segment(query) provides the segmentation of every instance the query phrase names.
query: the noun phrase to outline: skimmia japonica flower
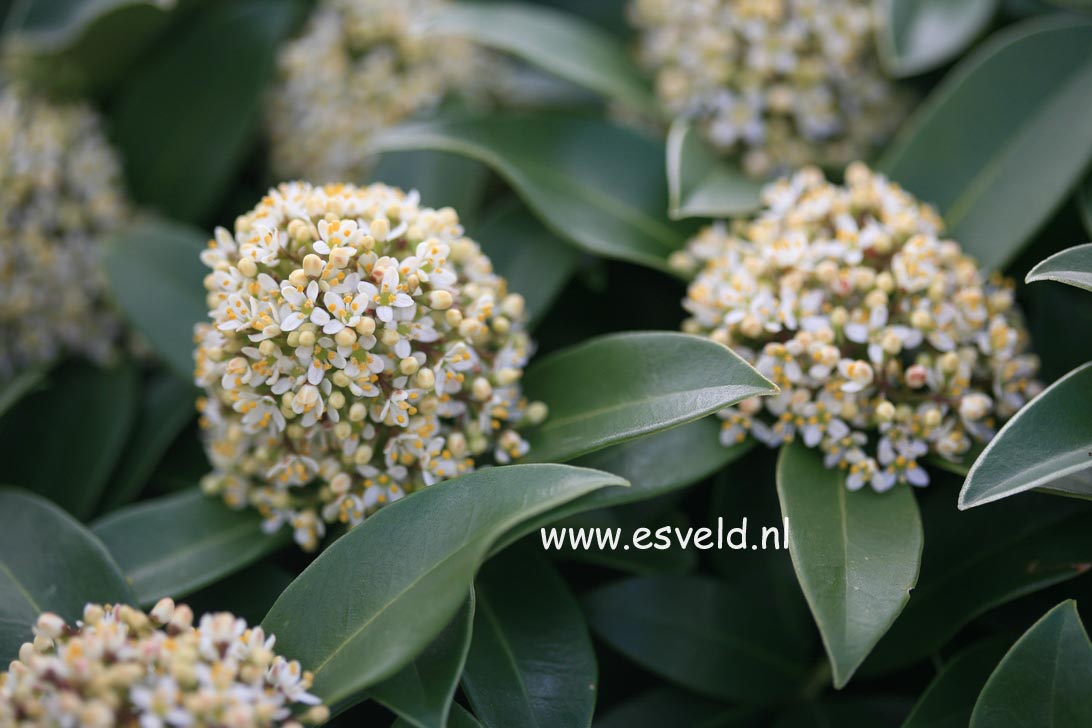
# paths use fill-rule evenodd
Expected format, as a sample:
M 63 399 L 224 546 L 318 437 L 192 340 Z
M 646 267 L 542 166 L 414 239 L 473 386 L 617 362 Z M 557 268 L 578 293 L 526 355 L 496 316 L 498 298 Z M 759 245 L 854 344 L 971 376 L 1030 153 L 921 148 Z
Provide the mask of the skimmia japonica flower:
M 958 461 L 975 443 L 989 441 L 1001 423 L 1039 391 L 1037 358 L 1028 352 L 1028 336 L 1013 301 L 1012 285 L 996 276 L 984 276 L 956 242 L 942 238 L 942 223 L 933 210 L 861 164 L 848 167 L 845 187 L 831 184 L 813 167 L 765 187 L 765 208 L 754 220 L 714 225 L 703 230 L 673 262 L 695 274 L 683 306 L 692 316 L 683 324 L 686 331 L 705 334 L 733 348 L 782 389 L 777 397 L 749 400 L 721 412 L 724 444 L 742 441 L 748 432 L 771 446 L 796 439 L 822 450 L 827 466 L 847 469 L 850 489 L 868 484 L 881 492 L 900 482 L 925 486 L 929 478 L 918 461 L 928 453 Z
M 426 33 L 430 22 L 446 3 L 442 0 L 321 0 L 302 35 L 285 46 L 279 57 L 279 81 L 271 97 L 268 116 L 274 171 L 280 178 L 304 178 L 317 182 L 363 179 L 370 165 L 367 142 L 377 131 L 436 106 L 451 90 L 467 90 L 481 82 L 478 52 L 468 41 L 447 37 L 430 37 Z
M 298 664 L 274 653 L 274 637 L 228 613 L 205 614 L 194 627 L 192 610 L 164 598 L 148 614 L 128 606 L 87 604 L 82 619 L 72 626 L 53 613 L 41 613 L 34 630 L 34 640 L 21 646 L 18 657 L 0 677 L 0 726 L 107 728 L 115 726 L 149 728 L 196 726 L 233 726 L 237 728 L 297 727 L 326 720 L 330 711 L 308 692 L 313 678 Z
M 234 235 L 220 228 L 201 258 L 213 270 L 206 278 L 211 322 L 197 327 L 196 380 L 207 392 L 200 402 L 207 451 L 216 470 L 202 484 L 234 506 L 254 505 L 272 530 L 289 521 L 301 546 L 314 549 L 328 522 L 355 525 L 380 506 L 437 481 L 468 473 L 483 461 L 505 463 L 526 453 L 528 445 L 515 428 L 542 420 L 546 407 L 525 401 L 519 382 L 532 345 L 524 328 L 524 298 L 509 291 L 477 244 L 464 236 L 455 210 L 420 208 L 417 195 L 378 184 L 367 187 L 291 183 L 271 191 L 253 211 L 237 219 Z
M 27 93 L 20 87 L 9 86 L 0 90 L 0 313 L 0 379 L 27 365 L 49 360 L 65 349 L 102 361 L 111 351 L 119 326 L 104 302 L 105 284 L 97 265 L 97 238 L 119 227 L 129 214 L 120 183 L 119 164 L 91 109 L 77 104 L 56 105 Z
M 902 117 L 906 103 L 880 72 L 873 39 L 874 19 L 871 0 L 631 0 L 630 18 L 639 31 L 639 59 L 654 76 L 659 100 L 671 115 L 693 121 L 716 150 L 739 157 L 746 172 L 759 177 L 812 163 L 839 168 L 867 154 L 888 137 Z

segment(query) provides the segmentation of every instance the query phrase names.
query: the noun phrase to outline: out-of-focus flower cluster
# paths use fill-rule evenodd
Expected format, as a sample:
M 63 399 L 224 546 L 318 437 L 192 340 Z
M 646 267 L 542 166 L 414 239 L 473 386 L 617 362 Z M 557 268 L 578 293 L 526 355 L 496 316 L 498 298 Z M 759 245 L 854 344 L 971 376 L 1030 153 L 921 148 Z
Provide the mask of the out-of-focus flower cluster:
M 304 178 L 313 182 L 358 181 L 365 177 L 371 162 L 366 143 L 377 131 L 436 106 L 450 90 L 472 91 L 483 79 L 479 50 L 463 39 L 427 35 L 428 26 L 447 3 L 442 0 L 321 0 L 302 35 L 286 45 L 279 57 L 279 81 L 270 99 L 269 116 L 273 170 L 279 178 Z
M 1000 424 L 1041 389 L 1035 378 L 1039 359 L 1027 352 L 1028 338 L 1009 283 L 995 276 L 986 279 L 957 243 L 941 237 L 942 222 L 932 209 L 860 163 L 848 168 L 845 187 L 826 182 L 818 170 L 810 167 L 766 187 L 764 211 L 753 220 L 714 225 L 703 230 L 674 261 L 679 268 L 697 272 L 683 305 L 691 315 L 683 329 L 705 334 L 733 348 L 782 389 L 779 396 L 749 400 L 721 412 L 724 444 L 741 442 L 748 432 L 772 446 L 798 438 L 823 452 L 827 466 L 848 469 L 848 486 L 855 490 L 867 483 L 880 492 L 899 482 L 925 486 L 929 478 L 918 461 L 929 452 L 957 461 L 977 442 L 989 441 Z
M 906 110 L 905 100 L 882 75 L 874 48 L 872 0 L 632 0 L 629 18 L 639 30 L 639 59 L 654 74 L 657 94 L 670 115 L 694 121 L 717 151 L 738 155 L 746 172 L 759 177 L 811 164 L 841 168 L 853 160 L 865 157 L 893 132 Z
M 205 614 L 195 628 L 191 609 L 164 598 L 147 614 L 131 607 L 87 604 L 82 619 L 72 626 L 53 613 L 41 614 L 34 629 L 34 642 L 23 644 L 18 657 L 0 677 L 0 725 L 13 727 L 152 728 L 195 726 L 232 726 L 238 728 L 297 727 L 326 720 L 330 711 L 308 692 L 313 678 L 298 664 L 274 653 L 274 637 L 228 613 Z
M 524 454 L 529 446 L 514 428 L 545 418 L 545 405 L 525 402 L 519 383 L 532 346 L 524 328 L 524 299 L 507 288 L 477 244 L 464 236 L 455 210 L 420 208 L 417 195 L 379 184 L 366 187 L 290 183 L 271 191 L 253 211 L 237 219 L 234 235 L 221 228 L 201 259 L 214 271 L 205 278 L 212 323 L 197 325 L 196 380 L 208 395 L 199 402 L 208 453 L 216 470 L 202 482 L 207 492 L 221 494 L 231 506 L 257 506 L 270 530 L 290 521 L 298 543 L 311 550 L 325 533 L 325 522 L 359 523 L 368 513 L 419 488 L 472 471 L 481 459 L 505 463 Z
M 94 113 L 83 105 L 55 105 L 12 85 L 0 89 L 0 379 L 30 364 L 49 360 L 67 349 L 101 361 L 111 352 L 119 325 L 104 302 L 105 284 L 97 265 L 97 238 L 121 226 L 129 213 L 120 182 L 119 162 L 104 136 Z

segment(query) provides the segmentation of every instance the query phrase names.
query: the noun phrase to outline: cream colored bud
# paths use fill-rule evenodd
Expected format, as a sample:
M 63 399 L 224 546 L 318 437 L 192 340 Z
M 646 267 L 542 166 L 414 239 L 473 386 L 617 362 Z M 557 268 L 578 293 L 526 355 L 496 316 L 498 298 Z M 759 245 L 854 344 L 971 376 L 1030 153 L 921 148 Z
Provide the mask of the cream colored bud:
M 884 400 L 877 405 L 875 409 L 875 415 L 877 422 L 882 423 L 890 422 L 895 416 L 896 412 L 896 408 L 891 402 Z
M 253 258 L 247 257 L 242 257 L 236 266 L 242 275 L 248 278 L 254 278 L 257 274 L 257 265 Z
M 355 328 L 357 333 L 363 336 L 369 336 L 373 334 L 376 328 L 376 323 L 374 319 L 368 316 L 365 316 L 360 319 Z
M 354 462 L 358 465 L 366 465 L 371 462 L 374 454 L 373 448 L 366 444 L 361 444 L 355 451 L 353 455 Z
M 401 337 L 397 330 L 392 328 L 385 328 L 381 334 L 380 339 L 383 343 L 385 345 L 389 347 L 393 347 L 397 344 Z
M 317 255 L 312 253 L 306 255 L 303 260 L 303 270 L 309 278 L 317 278 L 322 275 L 325 265 L 322 259 Z
M 837 328 L 841 328 L 845 326 L 848 320 L 848 314 L 845 308 L 841 307 L 836 307 L 831 311 L 830 320 L 832 325 Z
M 525 417 L 530 424 L 535 425 L 542 423 L 547 418 L 549 413 L 548 407 L 544 402 L 536 401 L 531 403 L 526 407 Z
M 288 276 L 289 283 L 299 289 L 305 288 L 308 283 L 307 273 L 302 269 L 296 269 Z
M 911 315 L 911 325 L 915 328 L 922 331 L 930 329 L 933 323 L 932 317 L 929 312 L 923 309 L 915 309 Z
M 474 379 L 472 386 L 472 394 L 475 399 L 479 401 L 487 401 L 492 395 L 492 387 L 488 381 L 482 377 L 478 377 Z
M 391 229 L 388 219 L 384 217 L 377 217 L 369 224 L 369 233 L 376 241 L 381 242 L 386 241 Z
M 286 342 L 288 346 L 294 349 L 300 346 L 300 332 L 297 330 L 289 333 L 287 337 Z
M 942 414 L 939 409 L 934 408 L 926 411 L 923 418 L 924 423 L 927 427 L 932 428 L 938 427 L 941 423 L 943 418 Z
M 902 349 L 902 341 L 898 335 L 892 331 L 888 331 L 882 336 L 881 346 L 886 353 L 893 356 L 898 354 Z
M 889 294 L 895 290 L 895 281 L 893 276 L 887 271 L 883 271 L 876 276 L 876 280 L 875 282 L 878 289 Z
M 446 310 L 450 308 L 454 301 L 452 294 L 446 290 L 434 290 L 429 295 L 429 304 L 432 309 L 439 310 Z
M 174 601 L 169 598 L 163 598 L 157 602 L 149 614 L 153 621 L 159 625 L 163 625 L 169 623 L 174 613 L 175 605 Z
M 331 264 L 337 269 L 342 269 L 347 267 L 351 261 L 352 257 L 355 252 L 351 247 L 337 247 L 332 249 L 329 258 Z
M 364 420 L 367 415 L 367 408 L 362 402 L 356 402 L 350 407 L 349 418 L 351 422 L 360 422 Z
M 415 379 L 416 385 L 420 388 L 428 390 L 432 389 L 435 384 L 435 375 L 432 369 L 428 368 L 421 368 L 416 372 Z
M 66 624 L 64 620 L 56 614 L 51 612 L 45 612 L 40 614 L 36 622 L 35 633 L 39 636 L 49 639 L 55 639 L 59 637 L 63 634 Z
M 524 297 L 516 292 L 505 296 L 501 303 L 501 309 L 504 314 L 511 319 L 518 320 L 522 318 L 524 314 L 526 305 Z
M 416 358 L 412 357 L 405 357 L 399 363 L 399 371 L 404 375 L 412 375 L 419 370 L 420 364 Z
M 457 309 L 449 309 L 445 314 L 445 321 L 450 327 L 455 328 L 459 326 L 463 320 L 462 313 Z
M 502 317 L 497 317 L 492 320 L 492 329 L 500 335 L 504 335 L 509 332 L 511 325 L 510 320 L 506 317 L 500 316 Z
M 458 329 L 460 336 L 469 339 L 474 339 L 481 333 L 484 327 L 479 320 L 470 318 L 472 319 L 465 319 L 459 324 Z
M 947 352 L 941 356 L 938 362 L 941 371 L 945 374 L 952 374 L 959 368 L 960 360 L 959 355 L 954 352 Z
M 338 410 L 342 409 L 346 402 L 344 394 L 338 390 L 329 395 L 328 402 L 331 408 Z
M 499 386 L 505 387 L 515 383 L 521 378 L 522 374 L 521 370 L 513 368 L 504 368 L 496 372 L 495 378 Z
M 352 426 L 349 422 L 341 421 L 334 428 L 334 434 L 337 439 L 342 440 L 348 439 L 352 434 Z
M 357 339 L 356 333 L 351 328 L 343 328 L 334 337 L 337 345 L 341 347 L 348 347 L 353 345 Z
M 299 341 L 299 345 L 303 347 L 314 347 L 316 340 L 316 335 L 314 331 L 308 329 L 300 332 Z
M 339 370 L 333 373 L 332 380 L 336 387 L 346 388 L 351 384 L 351 379 L 343 371 Z

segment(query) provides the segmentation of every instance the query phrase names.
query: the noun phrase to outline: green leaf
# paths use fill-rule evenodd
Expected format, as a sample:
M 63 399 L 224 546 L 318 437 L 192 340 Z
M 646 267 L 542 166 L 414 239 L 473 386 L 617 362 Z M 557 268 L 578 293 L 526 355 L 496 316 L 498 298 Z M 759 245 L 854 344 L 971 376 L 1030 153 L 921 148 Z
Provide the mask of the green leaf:
M 1037 264 L 1026 276 L 1025 282 L 1052 281 L 1063 283 L 1090 291 L 1092 291 L 1092 242 L 1060 251 Z
M 73 361 L 52 371 L 48 385 L 23 398 L 0 422 L 0 456 L 5 464 L 4 480 L 9 484 L 21 486 L 48 498 L 82 520 L 93 513 L 123 450 L 136 413 L 138 384 L 135 368 L 124 362 L 107 369 Z
M 610 584 L 589 594 L 584 603 L 588 620 L 596 634 L 614 648 L 648 670 L 694 692 L 714 698 L 746 704 L 770 703 L 791 693 L 807 674 L 807 648 L 782 632 L 776 616 L 747 593 L 705 577 L 662 575 L 634 578 Z
M 261 518 L 254 509 L 232 510 L 219 500 L 205 495 L 196 488 L 184 492 L 147 501 L 119 510 L 97 521 L 91 528 L 112 553 L 126 575 L 141 605 L 149 605 L 166 596 L 180 598 L 252 563 L 286 544 L 290 535 L 285 528 L 279 534 L 267 535 L 261 529 Z
M 1086 177 L 1079 187 L 1077 193 L 1077 202 L 1081 218 L 1085 229 L 1089 235 L 1092 235 L 1092 175 Z
M 745 176 L 741 171 L 719 158 L 702 140 L 699 133 L 683 120 L 677 119 L 671 126 L 668 134 L 666 152 L 666 171 L 669 189 L 669 216 L 675 220 L 692 217 L 730 217 L 752 212 L 761 205 L 761 185 Z
M 1092 24 L 1064 16 L 1029 20 L 1000 32 L 960 63 L 930 96 L 887 151 L 880 165 L 890 176 L 924 201 L 934 204 L 945 218 L 949 234 L 987 270 L 1003 267 L 1067 196 L 1092 159 L 1092 125 L 1085 123 L 1092 114 Z
M 119 91 L 112 111 L 113 138 L 126 162 L 130 190 L 137 201 L 157 207 L 172 217 L 189 221 L 202 221 L 229 189 L 255 138 L 266 93 L 274 68 L 274 55 L 280 42 L 292 29 L 298 10 L 294 0 L 239 0 L 229 3 L 207 3 L 200 7 L 156 48 L 156 52 L 136 67 Z
M 931 486 L 923 499 L 925 542 L 920 578 L 903 613 L 872 654 L 865 667 L 867 676 L 889 672 L 926 658 L 938 651 L 968 623 L 989 611 L 1014 600 L 1079 576 L 1089 570 L 1088 534 L 1092 528 L 1092 505 L 1078 501 L 1033 495 L 1017 500 L 1000 502 L 987 509 L 960 511 L 953 507 L 951 495 L 940 483 Z
M 472 237 L 480 243 L 484 251 L 490 258 L 497 273 L 506 278 L 509 291 L 519 293 L 525 297 L 529 324 L 532 328 L 544 316 L 576 270 L 581 257 L 578 251 L 564 243 L 546 229 L 515 199 L 511 204 L 501 205 L 473 230 Z
M 662 728 L 669 725 L 677 725 L 692 728 L 755 728 L 761 724 L 754 720 L 756 711 L 752 708 L 742 708 L 715 701 L 672 687 L 657 687 L 613 707 L 602 719 L 595 721 L 595 728 Z
M 132 602 L 132 595 L 120 571 L 103 545 L 73 518 L 46 500 L 15 489 L 3 488 L 0 492 L 0 663 L 5 664 L 16 658 L 20 645 L 33 639 L 31 629 L 41 612 L 51 611 L 71 622 L 82 617 L 83 607 L 87 602 L 106 603 Z
M 719 441 L 720 426 L 718 419 L 708 417 L 694 422 L 606 448 L 575 459 L 572 464 L 614 474 L 630 482 L 630 487 L 614 487 L 601 489 L 528 521 L 504 536 L 493 549 L 497 551 L 542 527 L 578 513 L 651 499 L 685 488 L 719 471 L 751 449 L 753 443 L 749 441 L 729 447 L 722 446 Z
M 295 577 L 295 573 L 273 563 L 267 559 L 256 563 L 232 575 L 187 596 L 185 601 L 197 615 L 210 612 L 227 611 L 246 620 L 249 625 L 258 624 L 279 596 Z
M 144 387 L 133 432 L 120 458 L 109 487 L 105 490 L 98 511 L 108 511 L 134 500 L 147 483 L 163 455 L 182 430 L 195 416 L 195 387 L 190 383 L 168 374 L 152 376 Z
M 435 485 L 384 508 L 329 546 L 286 590 L 262 623 L 265 628 L 278 636 L 278 648 L 314 672 L 314 692 L 330 704 L 345 700 L 397 672 L 417 655 L 452 618 L 464 600 L 479 565 L 497 538 L 523 521 L 596 489 L 624 482 L 610 474 L 558 465 L 518 465 L 486 469 Z
M 452 621 L 415 660 L 391 677 L 371 687 L 368 691 L 369 696 L 399 715 L 403 721 L 418 728 L 444 728 L 448 723 L 448 717 L 470 647 L 476 611 L 476 598 L 472 589 L 470 597 Z
M 881 495 L 867 488 L 854 492 L 847 489 L 843 472 L 825 468 L 818 453 L 796 442 L 783 446 L 777 465 L 777 488 L 783 515 L 790 521 L 789 549 L 797 576 L 818 627 L 832 666 L 835 687 L 843 687 L 906 605 L 918 577 L 923 541 L 920 515 L 911 488 L 901 484 Z
M 997 10 L 998 0 L 876 0 L 876 10 L 879 20 L 877 43 L 881 60 L 887 72 L 894 77 L 907 77 L 933 70 L 958 57 L 986 29 Z
M 175 0 L 53 0 L 49 2 L 34 2 L 30 0 L 14 0 L 14 7 L 5 30 L 19 36 L 20 41 L 29 42 L 38 50 L 54 50 L 74 40 L 90 26 L 109 14 L 138 9 L 154 10 L 161 15 L 173 6 Z
M 1074 601 L 1068 600 L 1051 610 L 1025 633 L 1005 656 L 986 683 L 974 708 L 969 728 L 990 728 L 1001 725 L 1013 728 L 1036 728 L 1040 726 L 1092 726 L 1092 702 L 1088 698 L 1089 677 L 1092 673 L 1092 644 L 1082 624 Z
M 683 234 L 659 213 L 667 194 L 662 171 L 663 145 L 636 132 L 602 121 L 541 114 L 533 116 L 496 115 L 484 118 L 413 123 L 391 128 L 372 137 L 374 152 L 411 149 L 434 149 L 452 152 L 481 160 L 505 178 L 548 229 L 589 253 L 667 270 L 667 256 L 683 244 Z
M 1092 467 L 1092 422 L 1087 415 L 1092 409 L 1092 362 L 1069 373 L 1050 386 L 1013 416 L 987 445 L 970 470 L 959 496 L 959 508 L 964 509 L 988 503 L 1050 483 L 1061 478 Z
M 0 381 L 0 418 L 23 397 L 33 391 L 46 380 L 50 367 L 43 365 L 27 367 L 9 379 Z
M 530 399 L 544 401 L 549 407 L 551 416 L 528 436 L 531 448 L 528 458 L 538 462 L 567 460 L 612 445 L 692 421 L 750 397 L 774 393 L 775 387 L 728 348 L 704 338 L 672 332 L 622 333 L 599 337 L 536 361 L 524 376 L 524 391 Z
M 909 711 L 910 704 L 904 697 L 896 695 L 880 694 L 837 696 L 792 705 L 772 724 L 772 728 L 874 728 L 878 726 L 892 726 L 900 724 Z
M 369 178 L 406 190 L 418 190 L 423 205 L 436 209 L 449 206 L 456 210 L 464 227 L 473 218 L 485 193 L 490 174 L 488 167 L 475 160 L 449 153 L 427 150 L 393 152 L 382 154 Z
M 463 677 L 463 687 L 481 723 L 488 728 L 572 726 L 590 726 L 596 698 L 598 673 L 595 656 L 583 615 L 564 581 L 536 546 L 532 544 L 507 551 L 485 565 L 476 582 L 478 606 L 474 622 L 474 634 Z
M 187 381 L 193 378 L 194 324 L 209 319 L 203 280 L 210 271 L 201 262 L 199 256 L 209 236 L 193 228 L 173 223 L 157 222 L 139 225 L 108 241 L 105 246 L 103 265 L 115 299 L 129 321 L 176 375 Z
M 480 45 L 513 55 L 560 78 L 601 94 L 635 110 L 655 117 L 659 110 L 646 80 L 631 60 L 621 42 L 594 25 L 571 14 L 544 7 L 517 3 L 481 3 L 463 2 L 450 4 L 431 25 L 430 30 L 437 35 L 452 35 L 464 37 Z
M 654 522 L 631 509 L 611 508 L 590 511 L 566 518 L 535 541 L 555 559 L 593 564 L 632 575 L 651 575 L 663 573 L 686 574 L 696 570 L 699 551 L 685 548 L 673 543 L 667 548 L 630 549 L 629 542 L 638 528 L 658 529 L 666 527 L 673 533 L 687 534 L 691 525 L 685 514 L 679 511 L 664 514 L 656 513 Z M 605 536 L 608 531 L 618 536 L 618 542 L 613 549 L 609 540 L 602 544 L 594 540 L 585 547 L 574 547 L 572 538 L 580 539 L 580 529 L 598 529 Z M 550 541 L 550 531 L 556 532 L 563 542 Z
M 922 694 L 902 728 L 964 728 L 968 725 L 976 698 L 999 660 L 1011 644 L 1011 639 L 1000 638 L 982 641 L 964 649 L 947 662 Z
M 456 703 L 452 705 L 451 713 L 447 728 L 482 728 L 481 725 L 473 715 L 460 705 Z M 403 719 L 398 719 L 390 728 L 410 728 L 413 724 Z

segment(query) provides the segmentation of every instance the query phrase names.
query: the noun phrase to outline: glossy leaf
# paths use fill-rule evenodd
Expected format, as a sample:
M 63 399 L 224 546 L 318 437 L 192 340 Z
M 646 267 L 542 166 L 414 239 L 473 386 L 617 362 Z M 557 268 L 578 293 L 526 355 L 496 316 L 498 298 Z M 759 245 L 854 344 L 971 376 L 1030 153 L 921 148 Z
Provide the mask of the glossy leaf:
M 1077 193 L 1077 203 L 1080 215 L 1086 231 L 1092 237 L 1092 176 L 1087 176 L 1079 187 Z
M 124 82 L 112 111 L 113 138 L 125 160 L 130 189 L 137 201 L 154 206 L 174 218 L 196 222 L 208 215 L 229 188 L 256 136 L 267 88 L 274 69 L 274 55 L 281 41 L 292 30 L 298 9 L 293 0 L 241 0 L 229 3 L 208 3 L 194 10 L 188 21 L 170 34 Z
M 947 222 L 947 233 L 988 270 L 1003 267 L 1067 196 L 1092 159 L 1092 126 L 1084 122 L 1092 115 L 1092 23 L 1066 17 L 1028 20 L 995 35 L 956 67 L 907 124 L 882 160 L 881 168 L 919 198 L 936 206 Z
M 489 168 L 476 160 L 449 153 L 429 150 L 392 152 L 381 155 L 370 175 L 370 179 L 407 190 L 415 190 L 419 192 L 422 205 L 435 209 L 449 206 L 458 212 L 461 222 L 465 226 L 472 221 L 485 193 L 490 176 Z
M 132 434 L 116 466 L 114 474 L 98 508 L 99 512 L 108 511 L 125 504 L 137 497 L 166 451 L 185 426 L 194 419 L 196 390 L 190 382 L 181 380 L 171 374 L 153 375 L 145 384 Z
M 896 77 L 911 76 L 938 68 L 961 54 L 986 28 L 997 11 L 998 0 L 876 0 L 879 26 L 877 40 L 881 60 L 888 73 Z
M 314 692 L 333 705 L 396 673 L 417 655 L 453 617 L 463 601 L 480 563 L 498 537 L 523 521 L 601 487 L 622 483 L 610 474 L 558 465 L 518 465 L 487 469 L 435 485 L 383 509 L 330 545 L 286 590 L 262 623 L 265 628 L 278 636 L 278 650 L 299 660 L 315 675 Z
M 198 258 L 209 236 L 194 228 L 173 223 L 157 222 L 137 226 L 108 241 L 103 259 L 103 265 L 115 299 L 127 318 L 178 377 L 188 381 L 193 377 L 194 324 L 208 320 L 208 307 L 205 300 L 204 277 L 210 272 Z
M 594 25 L 571 14 L 536 5 L 517 3 L 487 3 L 462 2 L 449 5 L 432 24 L 431 32 L 441 35 L 455 35 L 512 55 L 559 77 L 644 113 L 655 116 L 658 109 L 648 84 L 621 43 L 614 37 Z
M 513 200 L 513 204 L 505 204 L 487 217 L 471 231 L 472 237 L 480 243 L 484 252 L 489 256 L 497 273 L 507 280 L 509 291 L 520 293 L 525 298 L 529 325 L 533 327 L 547 312 L 575 271 L 580 260 L 580 253 L 545 229 L 524 207 Z
M 444 728 L 448 723 L 448 717 L 470 647 L 476 611 L 476 598 L 472 590 L 470 597 L 451 622 L 445 627 L 419 656 L 391 677 L 371 687 L 368 691 L 368 695 L 394 712 L 405 722 L 418 728 Z
M 998 662 L 1012 642 L 1008 639 L 1001 638 L 979 642 L 963 650 L 947 661 L 939 672 L 922 694 L 902 728 L 965 728 L 969 722 L 976 698 Z
M 23 369 L 9 379 L 0 380 L 0 418 L 23 397 L 33 391 L 46 380 L 49 370 L 48 366 L 31 366 Z
M 1044 485 L 1092 467 L 1092 422 L 1087 415 L 1092 409 L 1092 362 L 1064 376 L 1045 390 L 1007 422 L 988 444 L 970 470 L 959 496 L 959 508 L 965 509 L 991 502 Z
M 683 235 L 660 212 L 667 194 L 662 172 L 663 145 L 634 131 L 601 121 L 548 115 L 524 116 L 495 115 L 487 118 L 411 123 L 380 132 L 371 141 L 376 152 L 411 149 L 434 149 L 458 153 L 486 163 L 507 180 L 548 229 L 594 255 L 624 260 L 666 270 L 668 255 L 683 245 Z
M 243 568 L 287 543 L 289 535 L 287 528 L 271 536 L 261 531 L 261 518 L 254 509 L 232 510 L 219 500 L 205 495 L 196 488 L 181 493 L 139 503 L 117 511 L 97 521 L 92 529 L 112 553 L 130 582 L 140 604 L 149 605 L 166 596 L 179 598 Z
M 1052 609 L 1019 639 L 989 678 L 975 705 L 969 728 L 989 728 L 1000 725 L 1016 728 L 1036 728 L 1040 726 L 1092 726 L 1092 702 L 1088 698 L 1089 677 L 1092 673 L 1092 644 L 1078 614 L 1075 601 L 1069 600 Z
M 486 728 L 514 726 L 549 728 L 553 726 L 590 727 L 599 677 L 595 656 L 583 615 L 567 586 L 536 545 L 509 550 L 485 565 L 475 584 L 478 602 L 471 645 L 462 684 L 476 715 Z
M 589 594 L 584 603 L 589 622 L 596 634 L 611 646 L 646 669 L 699 694 L 728 701 L 749 704 L 772 702 L 792 692 L 805 677 L 808 657 L 806 648 L 781 631 L 777 617 L 746 593 L 702 576 L 662 576 L 634 578 L 610 584 Z
M 138 385 L 134 368 L 125 362 L 105 369 L 88 364 L 72 362 L 53 370 L 46 385 L 22 399 L 0 422 L 0 456 L 5 464 L 3 479 L 6 483 L 24 487 L 53 501 L 81 520 L 93 514 L 124 447 L 136 414 Z
M 599 337 L 534 362 L 524 377 L 524 392 L 530 399 L 545 401 L 551 412 L 547 420 L 530 434 L 530 459 L 537 461 L 562 461 L 694 420 L 750 397 L 773 393 L 775 387 L 729 349 L 708 339 L 672 332 L 618 334 Z
M 843 471 L 824 468 L 820 456 L 797 441 L 782 447 L 777 469 L 777 488 L 783 514 L 790 522 L 789 544 L 793 565 L 830 659 L 835 687 L 844 686 L 905 606 L 918 577 L 922 546 L 922 525 L 915 498 L 909 486 L 900 484 L 882 495 L 871 490 L 848 491 Z
M 31 629 L 41 612 L 51 611 L 72 622 L 82 617 L 83 607 L 88 602 L 109 603 L 132 602 L 132 595 L 120 571 L 108 552 L 96 538 L 70 516 L 48 501 L 20 490 L 5 488 L 0 490 L 0 662 L 4 665 L 16 658 L 20 644 L 33 640 Z
M 1025 281 L 1029 283 L 1040 281 L 1053 281 L 1063 283 L 1090 291 L 1092 291 L 1092 243 L 1066 249 L 1049 257 L 1038 264 L 1027 274 Z
M 24 42 L 29 42 L 38 50 L 56 49 L 72 41 L 94 23 L 108 14 L 140 9 L 162 11 L 169 10 L 176 0 L 58 0 L 47 2 L 34 2 L 30 0 L 15 0 L 15 7 L 6 30 L 15 34 Z
M 1078 501 L 1031 494 L 1023 498 L 994 504 L 989 508 L 961 512 L 954 507 L 952 493 L 939 490 L 942 484 L 931 485 L 923 501 L 925 544 L 920 577 L 906 608 L 865 665 L 867 675 L 889 672 L 934 655 L 968 623 L 1001 605 L 1084 574 L 1089 568 L 1087 535 L 1092 527 L 1092 505 Z
M 686 548 L 657 538 L 656 531 L 665 528 L 669 529 L 668 533 L 660 533 L 664 538 L 680 534 L 685 538 L 693 538 L 694 534 L 690 523 L 683 513 L 675 511 L 664 514 L 658 513 L 652 521 L 627 508 L 607 508 L 580 513 L 561 520 L 531 541 L 546 549 L 553 559 L 593 564 L 632 575 L 684 574 L 693 572 L 697 565 L 699 552 L 693 548 Z M 582 531 L 587 532 L 597 528 L 605 539 L 608 532 L 618 537 L 613 547 L 609 540 L 574 543 L 573 539 L 580 539 Z M 630 548 L 630 542 L 638 528 L 649 528 L 653 534 L 644 544 L 647 548 Z
M 478 721 L 472 714 L 460 705 L 456 703 L 452 707 L 450 718 L 446 728 L 483 728 Z M 390 728 L 410 728 L 413 724 L 403 719 L 398 719 Z
M 730 217 L 752 212 L 761 205 L 761 185 L 745 176 L 741 171 L 720 158 L 700 137 L 699 132 L 681 119 L 673 123 L 668 134 L 666 152 L 666 171 L 669 189 L 669 214 L 672 219 L 695 217 Z

